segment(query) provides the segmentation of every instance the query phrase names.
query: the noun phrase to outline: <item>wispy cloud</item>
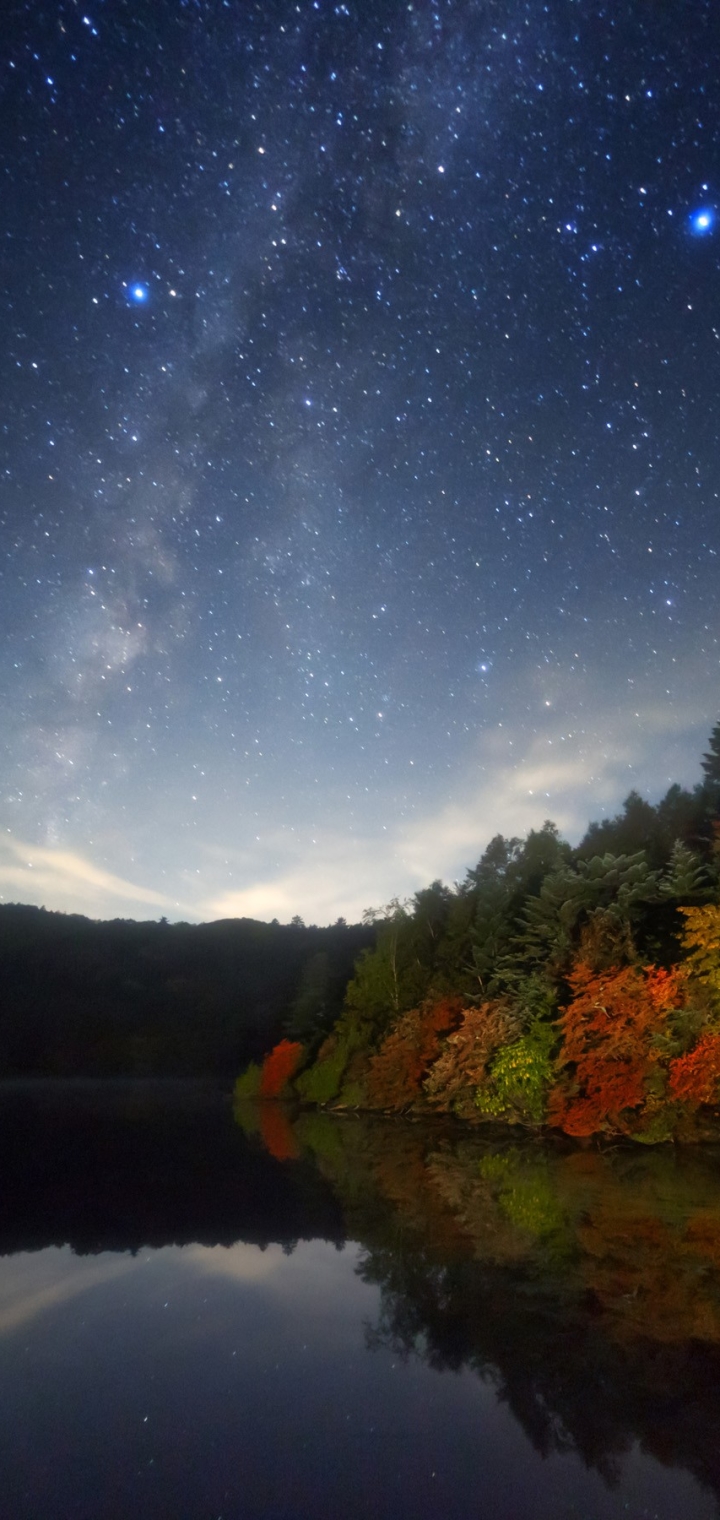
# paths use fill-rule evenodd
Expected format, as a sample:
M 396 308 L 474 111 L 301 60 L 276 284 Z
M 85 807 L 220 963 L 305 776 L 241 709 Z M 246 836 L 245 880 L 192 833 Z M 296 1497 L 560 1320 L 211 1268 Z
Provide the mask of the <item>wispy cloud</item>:
M 97 917 L 112 916 L 119 908 L 140 910 L 139 916 L 147 917 L 147 907 L 159 908 L 164 913 L 180 906 L 176 901 L 153 889 L 142 887 L 96 865 L 75 852 L 27 844 L 6 836 L 0 839 L 0 897 L 32 903 L 42 903 L 52 908 L 85 913 Z
M 616 709 L 587 728 L 563 731 L 560 724 L 549 720 L 544 732 L 526 739 L 519 728 L 504 727 L 479 741 L 475 763 L 453 781 L 451 797 L 361 837 L 336 826 L 321 831 L 265 834 L 264 849 L 277 863 L 254 872 L 251 855 L 239 858 L 232 872 L 243 884 L 203 896 L 198 908 L 202 917 L 246 916 L 287 919 L 296 912 L 315 922 L 330 922 L 340 914 L 355 921 L 366 907 L 409 895 L 439 875 L 448 882 L 459 878 L 475 863 L 494 834 L 522 835 L 551 818 L 571 841 L 579 840 L 591 820 L 618 810 L 624 796 L 635 786 L 648 796 L 659 796 L 675 777 L 672 761 L 682 759 L 681 749 L 691 720 L 676 707 L 655 704 L 642 711 Z M 647 764 L 648 736 L 655 740 L 654 762 Z
M 356 922 L 366 907 L 409 895 L 436 877 L 453 882 L 475 863 L 494 834 L 521 835 L 551 817 L 565 836 L 577 841 L 591 820 L 616 812 L 632 786 L 651 798 L 659 797 L 674 779 L 693 782 L 705 732 L 694 707 L 628 698 L 605 713 L 594 709 L 592 724 L 574 725 L 551 709 L 530 736 L 519 721 L 479 734 L 475 746 L 439 795 L 417 764 L 417 792 L 408 791 L 400 808 L 391 794 L 378 792 L 376 814 L 360 828 L 350 800 L 328 796 L 321 819 L 314 802 L 312 821 L 284 826 L 267 820 L 257 836 L 235 819 L 226 839 L 220 835 L 212 808 L 190 831 L 168 835 L 168 809 L 119 833 L 94 828 L 95 851 L 127 871 L 132 854 L 142 861 L 140 883 L 93 861 L 90 849 L 54 845 L 48 829 L 43 845 L 30 845 L 9 834 L 0 838 L 0 896 L 97 917 L 167 917 L 206 920 L 241 916 L 287 921 L 298 912 L 309 922 L 330 923 L 340 915 Z M 167 884 L 164 891 L 146 883 L 159 880 Z M 294 817 L 304 814 L 300 793 Z M 183 802 L 177 801 L 177 817 L 183 819 Z
M 103 1286 L 136 1270 L 136 1261 L 129 1256 L 105 1255 L 99 1259 L 81 1259 L 72 1255 L 68 1247 L 48 1249 L 31 1257 L 23 1253 L 5 1263 L 0 1291 L 0 1336 L 9 1334 L 98 1286 Z

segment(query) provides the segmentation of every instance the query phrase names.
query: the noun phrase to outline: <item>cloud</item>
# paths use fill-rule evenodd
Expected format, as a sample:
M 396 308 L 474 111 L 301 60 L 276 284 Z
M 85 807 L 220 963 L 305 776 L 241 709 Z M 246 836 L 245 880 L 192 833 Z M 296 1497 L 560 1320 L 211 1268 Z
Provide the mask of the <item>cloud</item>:
M 659 798 L 675 778 L 692 783 L 699 772 L 698 758 L 709 726 L 693 706 L 649 700 L 642 708 L 630 694 L 610 709 L 593 708 L 593 720 L 580 727 L 555 699 L 551 709 L 543 708 L 530 735 L 520 720 L 480 732 L 439 793 L 434 775 L 417 759 L 401 800 L 392 789 L 377 790 L 374 812 L 360 826 L 352 799 L 326 794 L 319 818 L 317 796 L 309 804 L 301 786 L 288 817 L 308 820 L 284 827 L 272 819 L 273 798 L 268 796 L 258 836 L 239 813 L 228 830 L 224 809 L 219 816 L 213 799 L 191 830 L 175 828 L 174 819 L 183 819 L 183 803 L 167 788 L 153 815 L 123 824 L 123 831 L 102 833 L 99 818 L 91 830 L 104 860 L 143 859 L 142 877 L 167 883 L 164 891 L 133 882 L 89 860 L 86 853 L 46 839 L 42 847 L 21 843 L 9 835 L 0 840 L 0 896 L 99 917 L 179 917 L 204 920 L 239 917 L 286 921 L 299 912 L 307 922 L 331 923 L 340 915 L 357 922 L 365 908 L 408 896 L 438 876 L 452 883 L 473 866 L 494 834 L 521 835 L 551 817 L 570 841 L 579 840 L 590 821 L 616 812 L 633 786 L 651 798 Z
M 69 850 L 30 845 L 11 838 L 0 838 L 0 898 L 42 904 L 65 911 L 86 913 L 93 917 L 116 916 L 120 907 L 141 908 L 141 915 L 147 917 L 142 911 L 151 905 L 166 912 L 180 907 L 176 901 L 157 891 L 127 881 Z
M 4 1264 L 0 1302 L 0 1335 L 8 1334 L 97 1286 L 104 1285 L 135 1270 L 137 1265 L 131 1257 L 105 1256 L 98 1260 L 83 1260 L 71 1255 L 68 1247 L 50 1248 L 31 1258 L 23 1253 Z
M 522 836 L 551 817 L 564 836 L 577 843 L 590 821 L 618 811 L 625 796 L 633 787 L 658 798 L 677 775 L 687 771 L 688 734 L 698 717 L 675 706 L 652 703 L 643 710 L 615 707 L 611 713 L 597 713 L 592 727 L 572 728 L 557 715 L 549 714 L 542 731 L 526 737 L 519 726 L 497 729 L 478 740 L 475 762 L 454 779 L 450 798 L 360 834 L 342 828 L 336 820 L 332 828 L 264 833 L 262 861 L 248 851 L 229 861 L 230 871 L 245 884 L 205 895 L 197 906 L 201 917 L 245 916 L 286 920 L 298 912 L 309 921 L 327 923 L 341 915 L 357 921 L 366 907 L 408 896 L 440 875 L 446 882 L 461 878 L 478 859 L 491 838 L 498 832 Z M 223 875 L 227 876 L 228 852 L 223 850 Z
M 229 1247 L 219 1246 L 206 1247 L 198 1244 L 182 1248 L 182 1260 L 205 1273 L 222 1276 L 244 1283 L 263 1282 L 277 1273 L 286 1264 L 287 1258 L 281 1244 L 273 1243 L 262 1249 L 257 1245 L 238 1242 Z

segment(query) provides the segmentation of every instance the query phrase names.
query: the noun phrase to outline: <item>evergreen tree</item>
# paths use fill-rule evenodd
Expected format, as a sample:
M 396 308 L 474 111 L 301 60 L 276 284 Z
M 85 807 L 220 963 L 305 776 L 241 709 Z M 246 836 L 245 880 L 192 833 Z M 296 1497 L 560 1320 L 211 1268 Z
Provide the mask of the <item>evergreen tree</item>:
M 685 903 L 707 897 L 710 891 L 706 872 L 699 857 L 680 840 L 676 840 L 672 852 L 668 867 L 659 884 L 659 892 L 664 898 L 676 899 Z
M 710 736 L 708 750 L 702 757 L 701 765 L 706 778 L 705 783 L 705 788 L 710 794 L 713 802 L 716 806 L 720 797 L 720 722 L 714 727 Z

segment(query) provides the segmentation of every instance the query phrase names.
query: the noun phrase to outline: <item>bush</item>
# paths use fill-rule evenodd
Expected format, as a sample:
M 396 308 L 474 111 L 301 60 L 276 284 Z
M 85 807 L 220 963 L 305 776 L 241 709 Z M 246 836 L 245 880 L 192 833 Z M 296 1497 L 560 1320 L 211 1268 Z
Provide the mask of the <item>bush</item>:
M 347 1039 L 329 1039 L 322 1045 L 317 1062 L 301 1073 L 295 1084 L 295 1088 L 300 1097 L 306 1101 L 321 1104 L 327 1103 L 337 1096 L 351 1052 L 351 1042 Z
M 287 1089 L 292 1078 L 297 1070 L 303 1055 L 303 1046 L 298 1042 L 294 1042 L 284 1039 L 267 1055 L 263 1063 L 259 1092 L 260 1098 L 280 1098 Z
M 486 1116 L 539 1125 L 544 1121 L 549 1087 L 553 1076 L 551 1053 L 557 1038 L 556 1028 L 551 1024 L 535 1021 L 523 1037 L 500 1051 L 492 1063 L 485 1083 L 478 1086 L 475 1099 L 477 1109 Z
M 573 998 L 558 1024 L 564 1040 L 557 1060 L 564 1072 L 551 1095 L 549 1107 L 550 1121 L 576 1137 L 601 1132 L 649 1140 L 667 1139 L 672 1131 L 674 1111 L 662 1114 L 666 1091 L 668 1053 L 673 1053 L 673 1036 L 680 1023 L 685 994 L 678 970 L 666 971 L 650 966 L 610 967 L 596 975 L 586 964 L 578 963 L 569 977 Z
M 261 1069 L 255 1062 L 251 1062 L 242 1074 L 237 1077 L 234 1086 L 234 1097 L 238 1099 L 256 1098 L 259 1096 L 261 1077 Z
M 521 1033 L 520 1021 L 504 1001 L 482 1003 L 479 1007 L 464 1008 L 459 1028 L 448 1036 L 441 1054 L 435 1062 L 423 1084 L 426 1097 L 433 1106 L 443 1109 L 454 1109 L 462 1113 L 467 1107 L 471 1107 L 476 1089 L 485 1079 L 489 1063 L 499 1047 L 515 1039 Z
M 370 1061 L 368 1086 L 371 1106 L 398 1110 L 411 1104 L 420 1096 L 421 1082 L 440 1052 L 440 1035 L 456 1026 L 460 1016 L 462 1005 L 460 998 L 444 998 L 403 1014 Z

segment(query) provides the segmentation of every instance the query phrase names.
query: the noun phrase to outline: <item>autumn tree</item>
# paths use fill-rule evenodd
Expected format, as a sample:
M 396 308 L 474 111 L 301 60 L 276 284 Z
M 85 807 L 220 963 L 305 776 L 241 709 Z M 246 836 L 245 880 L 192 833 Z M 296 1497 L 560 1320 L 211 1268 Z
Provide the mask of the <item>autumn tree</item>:
M 707 904 L 702 906 L 681 906 L 679 910 L 685 921 L 685 928 L 682 937 L 688 971 L 720 1001 L 720 906 Z
M 705 1104 L 717 1103 L 720 1098 L 720 1033 L 709 1032 L 704 1034 L 692 1050 L 678 1057 L 670 1063 L 668 1086 L 672 1097 L 692 1108 Z
M 633 965 L 594 973 L 587 964 L 578 963 L 569 975 L 573 998 L 558 1022 L 563 1040 L 557 1063 L 565 1073 L 549 1095 L 548 1120 L 576 1137 L 600 1132 L 627 1135 L 637 1138 L 665 1138 L 672 1130 L 671 1116 L 662 1113 L 666 1092 L 666 1073 L 662 1066 L 669 1048 L 673 1017 L 684 999 L 680 972 Z
M 283 1039 L 266 1055 L 262 1068 L 259 1091 L 260 1098 L 278 1098 L 283 1095 L 299 1066 L 303 1053 L 303 1046 L 298 1042 Z
M 473 1113 L 475 1091 L 485 1078 L 489 1062 L 500 1047 L 513 1041 L 521 1033 L 521 1022 L 506 1001 L 486 1001 L 477 1007 L 463 1008 L 459 1027 L 449 1035 L 441 1052 L 429 1072 L 423 1085 L 426 1097 L 434 1107 L 454 1111 L 466 1116 Z
M 368 1076 L 368 1092 L 372 1106 L 400 1110 L 420 1097 L 421 1082 L 440 1051 L 440 1036 L 456 1026 L 463 1006 L 459 998 L 445 998 L 430 1002 L 401 1016 L 370 1061 Z

